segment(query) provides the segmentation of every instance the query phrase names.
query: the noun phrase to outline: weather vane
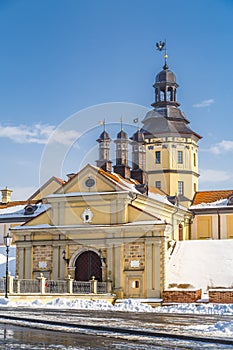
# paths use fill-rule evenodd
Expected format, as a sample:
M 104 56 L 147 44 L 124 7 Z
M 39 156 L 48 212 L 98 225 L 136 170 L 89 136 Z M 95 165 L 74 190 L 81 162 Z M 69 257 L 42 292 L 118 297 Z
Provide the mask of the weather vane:
M 103 120 L 99 121 L 99 125 L 103 125 L 103 130 L 106 131 L 106 123 L 104 118 Z
M 167 63 L 167 59 L 168 57 L 166 49 L 166 39 L 163 43 L 162 41 L 156 42 L 156 49 L 160 51 L 165 51 L 164 56 L 165 62 L 164 69 L 167 69 L 168 68 Z

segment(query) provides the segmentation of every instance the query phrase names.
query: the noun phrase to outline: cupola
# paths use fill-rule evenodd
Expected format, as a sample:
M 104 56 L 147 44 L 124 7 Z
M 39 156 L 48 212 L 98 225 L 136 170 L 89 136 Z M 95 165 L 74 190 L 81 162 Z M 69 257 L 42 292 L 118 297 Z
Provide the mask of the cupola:
M 122 122 L 121 125 L 121 129 L 117 136 L 116 140 L 113 141 L 116 145 L 116 164 L 114 167 L 114 172 L 119 174 L 123 177 L 126 178 L 130 178 L 130 168 L 128 165 L 128 149 L 129 141 L 127 133 L 123 130 L 122 126 Z
M 101 168 L 106 171 L 111 172 L 112 170 L 112 163 L 110 160 L 110 145 L 111 139 L 106 131 L 105 126 L 105 121 L 104 123 L 104 130 L 96 141 L 99 143 L 99 158 L 96 162 L 97 166 Z

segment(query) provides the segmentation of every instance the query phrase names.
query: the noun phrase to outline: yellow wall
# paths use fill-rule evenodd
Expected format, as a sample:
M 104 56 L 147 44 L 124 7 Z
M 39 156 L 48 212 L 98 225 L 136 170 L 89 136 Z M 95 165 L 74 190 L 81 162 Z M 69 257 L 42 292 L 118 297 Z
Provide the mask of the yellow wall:
M 233 215 L 229 216 L 231 215 L 227 215 L 226 217 L 227 231 L 227 238 L 232 239 L 233 239 Z
M 116 190 L 116 186 L 115 186 L 106 179 L 101 176 L 96 170 L 91 167 L 86 167 L 82 170 L 69 181 L 59 192 L 71 193 L 72 192 L 107 192 L 114 191 Z M 89 177 L 95 180 L 95 185 L 92 187 L 87 187 L 85 184 L 86 179 Z
M 197 239 L 201 239 L 212 238 L 212 216 L 201 216 L 197 217 Z
M 54 180 L 49 183 L 43 188 L 43 187 L 38 191 L 40 192 L 36 192 L 35 195 L 31 196 L 30 199 L 31 200 L 38 200 L 44 198 L 49 195 L 53 193 L 58 190 L 61 186 L 62 185 L 55 180 Z
M 148 181 L 150 186 L 156 186 L 156 181 L 160 181 L 162 190 L 169 195 L 174 195 L 178 194 L 178 181 L 184 181 L 184 196 L 192 200 L 195 192 L 198 190 L 198 149 L 197 142 L 190 138 L 166 137 L 168 138 L 156 138 L 152 139 L 146 149 L 146 169 L 148 172 Z M 178 151 L 182 151 L 183 155 L 183 164 L 178 164 Z M 156 165 L 156 151 L 160 151 L 161 157 L 161 162 Z M 190 205 L 190 202 L 186 204 L 186 206 Z

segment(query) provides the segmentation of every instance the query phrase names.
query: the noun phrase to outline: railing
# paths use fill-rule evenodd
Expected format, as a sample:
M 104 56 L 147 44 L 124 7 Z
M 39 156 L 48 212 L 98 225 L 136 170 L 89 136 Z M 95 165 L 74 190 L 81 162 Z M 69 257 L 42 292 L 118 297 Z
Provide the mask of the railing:
M 13 282 L 13 289 L 14 293 L 39 293 L 40 291 L 40 285 L 38 280 L 21 279 L 23 280 L 14 279 Z
M 108 291 L 108 286 L 106 282 L 98 282 L 97 285 L 97 294 L 106 294 Z
M 65 280 L 48 280 L 42 274 L 34 280 L 24 279 L 19 279 L 12 276 L 8 274 L 8 293 L 33 294 L 31 293 L 50 294 L 105 294 L 111 292 L 112 286 L 110 281 L 104 282 L 98 282 L 94 277 L 89 281 L 74 281 L 70 276 Z M 0 278 L 0 293 L 4 293 L 6 286 L 5 282 L 5 278 Z
M 5 291 L 5 278 L 3 279 L 4 278 L 0 279 L 0 293 L 4 293 Z
M 46 280 L 45 285 L 45 293 L 52 293 L 63 294 L 68 292 L 67 283 L 67 281 L 60 281 Z
M 85 282 L 77 281 L 73 281 L 73 293 L 78 294 L 87 294 L 92 293 L 92 287 L 91 289 L 92 283 L 90 282 Z

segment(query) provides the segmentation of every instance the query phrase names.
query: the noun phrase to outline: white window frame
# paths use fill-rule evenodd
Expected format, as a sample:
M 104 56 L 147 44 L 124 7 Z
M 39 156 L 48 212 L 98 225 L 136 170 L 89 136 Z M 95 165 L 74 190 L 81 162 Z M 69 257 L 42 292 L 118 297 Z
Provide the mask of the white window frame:
M 178 181 L 178 195 L 184 195 L 184 182 L 182 181 Z
M 155 151 L 155 163 L 157 164 L 161 164 L 161 151 Z M 158 154 L 158 159 L 157 157 Z
M 178 164 L 183 164 L 183 151 L 179 150 L 178 149 L 177 158 Z

